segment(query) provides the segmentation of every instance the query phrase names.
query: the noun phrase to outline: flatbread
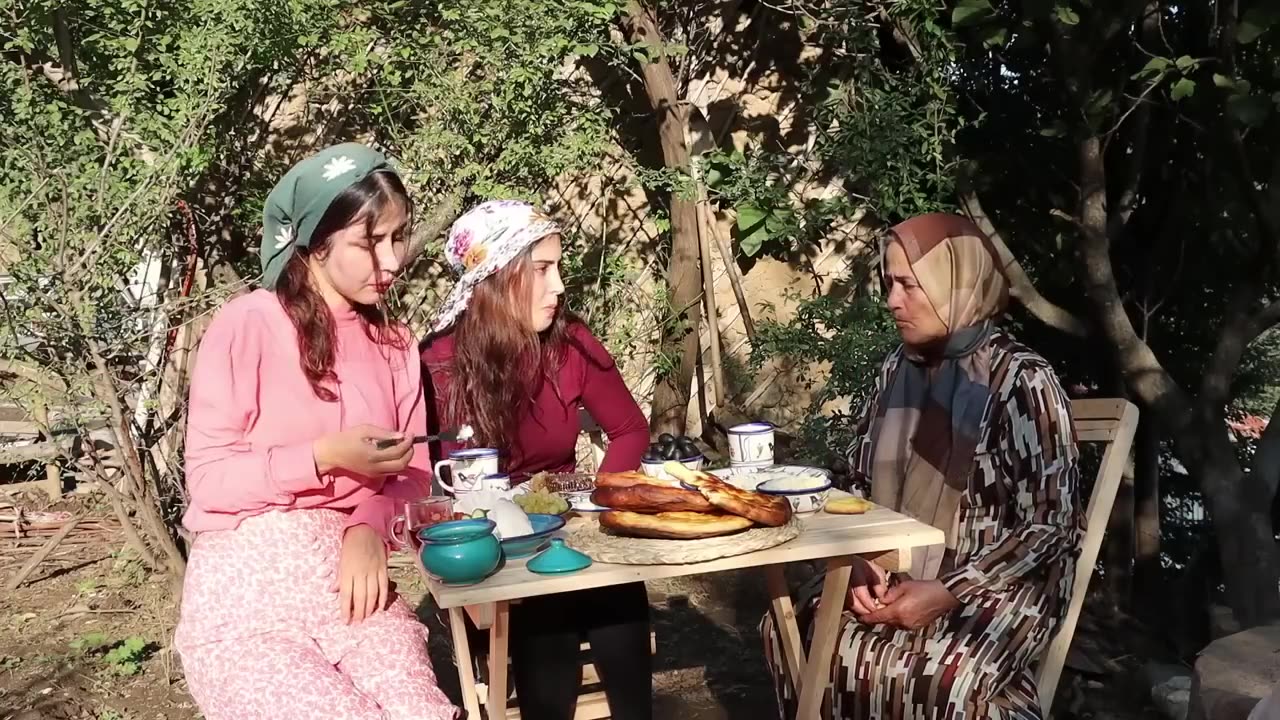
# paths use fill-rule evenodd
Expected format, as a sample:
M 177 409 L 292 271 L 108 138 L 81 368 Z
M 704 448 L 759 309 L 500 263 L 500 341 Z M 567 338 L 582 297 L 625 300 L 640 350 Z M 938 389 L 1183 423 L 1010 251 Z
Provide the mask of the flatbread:
M 824 509 L 829 513 L 834 514 L 856 515 L 865 513 L 874 507 L 872 503 L 864 499 L 855 497 L 849 497 L 845 498 L 838 498 L 827 502 Z
M 652 477 L 637 471 L 627 471 L 629 472 L 599 473 L 596 479 L 596 488 L 622 488 L 643 485 L 665 487 L 673 487 L 673 482 Z
M 665 471 L 682 482 L 697 489 L 711 504 L 720 510 L 744 517 L 766 527 L 779 527 L 786 524 L 792 517 L 792 507 L 786 499 L 747 490 L 734 486 L 709 473 L 689 469 L 677 462 L 667 462 L 664 466 Z
M 667 512 L 652 514 L 610 510 L 602 513 L 599 518 L 600 525 L 618 534 L 638 537 L 687 540 L 722 536 L 742 531 L 752 527 L 753 522 L 746 518 L 725 513 Z

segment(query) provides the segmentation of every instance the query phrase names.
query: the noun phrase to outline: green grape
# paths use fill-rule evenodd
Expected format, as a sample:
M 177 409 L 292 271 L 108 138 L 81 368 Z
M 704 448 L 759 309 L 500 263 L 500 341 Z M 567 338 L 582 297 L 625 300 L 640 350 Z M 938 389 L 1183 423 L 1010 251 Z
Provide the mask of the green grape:
M 527 513 L 532 514 L 540 513 L 551 514 L 558 514 L 568 509 L 568 503 L 563 497 L 541 488 L 535 491 L 523 494 L 515 498 L 515 502 Z

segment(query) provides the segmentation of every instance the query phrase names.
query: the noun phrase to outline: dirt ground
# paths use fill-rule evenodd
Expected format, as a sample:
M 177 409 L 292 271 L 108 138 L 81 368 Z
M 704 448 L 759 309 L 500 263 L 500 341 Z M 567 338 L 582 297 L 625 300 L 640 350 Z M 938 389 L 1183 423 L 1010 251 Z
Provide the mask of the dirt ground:
M 0 598 L 0 720 L 174 720 L 201 717 L 185 688 L 179 663 L 169 647 L 177 611 L 164 578 L 148 574 L 136 559 L 121 550 L 122 538 L 107 538 L 98 543 L 77 546 L 44 562 L 21 588 Z M 655 717 L 706 720 L 777 717 L 769 678 L 764 669 L 757 624 L 766 604 L 762 581 L 753 573 L 726 573 L 649 584 L 657 646 L 655 661 Z M 1069 675 L 1056 703 L 1055 717 L 1124 720 L 1150 717 L 1137 693 L 1118 678 Z M 399 567 L 393 573 L 400 590 L 431 629 L 431 654 L 443 688 L 457 702 L 457 677 L 446 630 L 437 623 L 435 610 L 425 598 L 425 586 L 410 567 Z M 31 554 L 30 547 L 17 550 L 0 539 L 0 583 L 6 582 Z M 69 500 L 61 505 L 83 506 L 84 500 Z

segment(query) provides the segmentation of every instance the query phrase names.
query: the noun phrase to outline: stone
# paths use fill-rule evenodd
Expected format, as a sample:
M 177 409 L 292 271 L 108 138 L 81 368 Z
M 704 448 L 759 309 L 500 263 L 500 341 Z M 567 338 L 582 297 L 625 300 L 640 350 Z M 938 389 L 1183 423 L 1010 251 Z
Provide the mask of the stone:
M 1280 682 L 1280 625 L 1267 625 L 1249 629 L 1212 642 L 1201 652 L 1196 664 L 1189 720 L 1246 720 L 1252 708 Z
M 1209 606 L 1210 626 L 1210 635 L 1212 640 L 1220 639 L 1237 633 L 1241 631 L 1239 623 L 1235 620 L 1234 615 L 1230 608 L 1222 605 L 1213 604 Z
M 1151 694 L 1154 704 L 1164 715 L 1172 720 L 1186 720 L 1191 702 L 1191 695 L 1193 680 L 1190 675 L 1178 675 L 1170 678 L 1152 688 Z

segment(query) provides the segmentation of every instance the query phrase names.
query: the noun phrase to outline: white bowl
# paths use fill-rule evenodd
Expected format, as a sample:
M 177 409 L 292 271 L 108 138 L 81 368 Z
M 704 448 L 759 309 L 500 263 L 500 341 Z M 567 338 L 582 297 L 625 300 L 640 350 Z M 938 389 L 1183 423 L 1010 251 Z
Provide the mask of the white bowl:
M 645 475 L 659 479 L 670 481 L 674 483 L 678 482 L 675 478 L 665 471 L 664 466 L 667 461 L 658 460 L 660 461 L 642 461 L 641 468 Z M 702 454 L 693 457 L 677 460 L 686 468 L 697 471 L 702 469 L 705 463 L 705 458 Z
M 828 477 L 816 476 L 811 484 L 802 484 L 796 481 L 804 478 L 783 477 L 767 480 L 759 484 L 756 489 L 759 493 L 787 498 L 796 513 L 801 514 L 817 512 L 825 506 L 832 483 Z

